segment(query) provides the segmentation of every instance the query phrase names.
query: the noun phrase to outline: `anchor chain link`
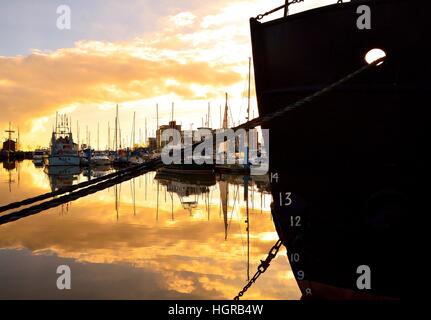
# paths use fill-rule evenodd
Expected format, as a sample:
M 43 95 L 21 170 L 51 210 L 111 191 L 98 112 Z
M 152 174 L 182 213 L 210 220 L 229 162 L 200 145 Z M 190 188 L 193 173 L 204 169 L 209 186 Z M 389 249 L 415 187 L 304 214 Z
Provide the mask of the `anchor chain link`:
M 288 14 L 288 10 L 290 5 L 302 2 L 305 0 L 293 0 L 291 1 L 286 1 L 286 4 L 278 7 L 263 14 L 260 14 L 254 19 L 258 20 L 262 20 L 264 17 L 274 13 L 282 9 L 285 9 L 285 16 L 289 15 Z
M 256 281 L 269 267 L 271 262 L 277 255 L 281 246 L 282 246 L 282 241 L 279 239 L 274 246 L 270 250 L 266 259 L 261 261 L 260 265 L 257 267 L 257 271 L 254 275 L 250 280 L 238 294 L 234 299 L 235 300 L 240 300 L 240 299 L 245 293 Z

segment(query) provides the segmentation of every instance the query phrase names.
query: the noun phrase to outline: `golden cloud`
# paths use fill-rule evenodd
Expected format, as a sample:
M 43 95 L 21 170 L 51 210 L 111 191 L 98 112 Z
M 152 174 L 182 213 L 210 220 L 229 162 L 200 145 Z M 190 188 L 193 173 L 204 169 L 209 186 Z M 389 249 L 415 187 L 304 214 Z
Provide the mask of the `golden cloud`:
M 180 114 L 185 111 L 190 116 L 190 102 L 216 99 L 216 106 L 224 103 L 219 99 L 227 90 L 230 94 L 230 102 L 239 106 L 244 95 L 242 91 L 248 70 L 248 58 L 251 54 L 248 18 L 279 4 L 276 0 L 260 1 L 241 1 L 233 2 L 223 1 L 204 6 L 192 11 L 179 11 L 167 17 L 160 17 L 160 30 L 132 39 L 117 42 L 89 41 L 84 40 L 76 42 L 73 48 L 65 48 L 50 52 L 34 50 L 30 56 L 0 57 L 0 103 L 2 114 L 0 121 L 0 128 L 6 127 L 9 120 L 21 126 L 21 137 L 24 145 L 45 145 L 49 138 L 49 129 L 52 119 L 47 120 L 57 110 L 72 106 L 77 109 L 74 119 L 87 122 L 102 121 L 105 126 L 109 120 L 106 115 L 94 114 L 95 107 L 119 104 L 146 104 L 141 101 L 158 101 L 166 96 L 187 106 L 188 110 L 178 108 Z M 195 119 L 184 119 L 188 124 L 201 122 L 204 112 L 194 110 Z M 246 118 L 242 113 L 238 118 Z M 254 100 L 251 106 L 256 109 Z M 104 146 L 106 138 L 102 137 Z
M 203 62 L 190 61 L 183 63 L 171 59 L 155 60 L 145 59 L 126 54 L 113 52 L 107 55 L 94 54 L 73 49 L 69 50 L 64 49 L 60 52 L 52 53 L 36 53 L 26 57 L 0 57 L 0 104 L 2 108 L 2 120 L 12 119 L 17 122 L 30 124 L 26 120 L 50 114 L 59 108 L 72 104 L 99 103 L 129 101 L 151 98 L 172 93 L 184 99 L 193 99 L 197 97 L 193 89 L 193 85 L 216 87 L 228 86 L 240 80 L 240 76 L 226 67 L 214 65 Z

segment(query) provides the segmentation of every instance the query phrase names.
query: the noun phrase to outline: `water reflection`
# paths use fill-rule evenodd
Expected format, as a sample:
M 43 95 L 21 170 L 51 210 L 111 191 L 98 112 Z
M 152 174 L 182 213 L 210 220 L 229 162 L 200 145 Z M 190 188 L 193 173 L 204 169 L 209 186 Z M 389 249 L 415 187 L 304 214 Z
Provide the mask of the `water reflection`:
M 17 162 L 15 161 L 3 161 L 2 164 L 4 170 L 7 171 L 7 181 L 9 188 L 9 193 L 13 192 L 12 191 L 12 186 L 15 182 L 15 181 L 12 177 L 12 171 L 16 169 L 18 167 L 16 166 Z M 18 172 L 18 177 L 20 177 L 19 170 Z
M 80 167 L 76 166 L 75 167 L 71 166 L 48 166 L 50 167 L 45 167 L 44 172 L 48 175 L 50 183 L 51 190 L 54 191 L 73 185 L 75 181 L 77 181 L 79 175 L 82 171 Z
M 254 270 L 277 238 L 270 212 L 271 197 L 265 181 L 245 181 L 248 187 L 244 189 L 244 179 L 232 176 L 205 176 L 189 178 L 180 178 L 168 174 L 152 172 L 58 208 L 0 226 L 0 280 L 0 298 L 47 298 L 184 299 L 231 299 L 246 282 L 249 270 Z M 23 161 L 11 170 L 2 168 L 0 178 L 5 182 L 18 180 L 18 166 L 21 183 L 3 183 L 0 187 L 0 205 L 37 195 L 67 185 L 74 184 L 112 172 L 110 167 L 85 170 L 81 172 L 46 172 L 29 161 Z M 275 259 L 267 273 L 247 294 L 247 299 L 296 299 L 301 296 L 284 252 Z M 72 269 L 72 291 L 65 292 L 56 290 L 56 266 L 67 263 Z M 247 202 L 249 206 L 249 218 L 245 209 Z
M 104 166 L 87 167 L 83 169 L 83 174 L 87 179 L 89 181 L 95 178 L 103 177 L 104 176 L 114 171 L 114 169 L 112 166 L 108 165 L 102 165 Z

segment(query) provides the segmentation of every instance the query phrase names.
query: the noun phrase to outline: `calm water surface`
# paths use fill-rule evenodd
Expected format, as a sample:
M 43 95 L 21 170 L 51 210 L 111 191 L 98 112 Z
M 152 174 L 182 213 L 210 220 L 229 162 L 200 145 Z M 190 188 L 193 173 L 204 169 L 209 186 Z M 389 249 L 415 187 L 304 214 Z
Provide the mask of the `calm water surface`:
M 189 182 L 157 176 L 154 171 L 135 179 L 59 207 L 0 226 L 0 298 L 109 299 L 232 299 L 247 282 L 248 265 L 252 277 L 258 264 L 278 238 L 270 213 L 271 195 L 262 191 L 259 181 L 253 182 L 249 192 L 249 241 L 247 241 L 247 222 L 242 179 L 228 176 L 211 183 L 206 182 L 196 186 Z M 29 161 L 17 163 L 0 163 L 0 206 L 44 193 L 63 186 L 79 183 L 110 172 L 110 168 L 72 172 L 46 172 Z M 285 250 L 282 250 L 267 271 L 247 293 L 245 299 L 300 299 L 300 293 L 288 262 Z M 72 272 L 72 290 L 61 291 L 56 288 L 57 277 L 56 270 L 59 265 L 68 265 Z

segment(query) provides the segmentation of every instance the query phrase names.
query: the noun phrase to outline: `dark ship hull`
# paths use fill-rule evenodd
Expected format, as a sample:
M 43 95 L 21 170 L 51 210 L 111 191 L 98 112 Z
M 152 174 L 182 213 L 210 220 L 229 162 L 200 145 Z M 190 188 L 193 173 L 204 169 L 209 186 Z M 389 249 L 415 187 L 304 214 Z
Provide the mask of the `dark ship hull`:
M 416 201 L 418 174 L 423 166 L 421 153 L 425 128 L 423 113 L 426 88 L 430 84 L 429 75 L 430 65 L 425 42 L 421 35 L 431 27 L 425 12 L 410 1 L 392 0 L 374 0 L 332 5 L 263 23 L 251 18 L 251 28 L 257 96 L 260 116 L 268 115 L 329 85 L 363 66 L 365 54 L 373 48 L 383 49 L 388 56 L 384 63 L 369 70 L 316 100 L 264 125 L 270 132 L 270 171 L 279 175 L 272 181 L 273 215 L 277 230 L 287 248 L 291 264 L 304 298 L 400 298 L 401 242 L 401 216 L 405 217 Z M 358 30 L 356 8 L 363 3 L 371 8 L 372 30 Z M 372 273 L 372 289 L 359 291 L 356 281 L 359 276 L 356 272 L 359 265 L 369 265 Z M 292 201 L 278 200 L 288 192 Z M 291 259 L 296 252 L 300 258 Z

